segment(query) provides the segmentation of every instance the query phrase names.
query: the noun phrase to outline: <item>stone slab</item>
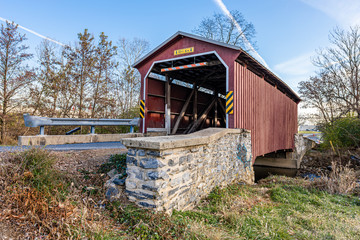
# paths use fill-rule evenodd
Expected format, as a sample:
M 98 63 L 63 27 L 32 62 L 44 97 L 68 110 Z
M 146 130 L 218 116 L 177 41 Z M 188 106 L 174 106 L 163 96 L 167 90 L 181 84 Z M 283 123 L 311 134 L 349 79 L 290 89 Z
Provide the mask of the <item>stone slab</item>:
M 250 135 L 250 131 L 241 129 L 236 129 L 214 128 L 209 128 L 190 134 L 179 135 L 163 136 L 151 137 L 127 138 L 120 140 L 126 147 L 147 149 L 160 150 L 188 147 L 207 144 L 220 138 L 230 133 L 235 134 L 240 134 L 247 131 Z
M 132 138 L 141 137 L 144 135 L 140 133 L 127 133 L 125 134 L 99 134 L 77 135 L 47 135 L 25 136 L 19 136 L 18 141 L 18 145 L 23 146 L 51 145 L 69 144 L 80 143 L 84 143 L 107 142 L 113 142 L 120 141 L 125 138 Z

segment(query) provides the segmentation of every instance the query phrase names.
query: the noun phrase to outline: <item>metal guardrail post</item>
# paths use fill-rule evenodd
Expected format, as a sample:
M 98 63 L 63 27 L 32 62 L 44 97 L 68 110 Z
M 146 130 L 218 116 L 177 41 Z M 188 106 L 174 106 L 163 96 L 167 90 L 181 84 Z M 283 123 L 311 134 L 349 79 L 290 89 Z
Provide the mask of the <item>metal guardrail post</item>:
M 134 126 L 130 126 L 130 133 L 134 133 Z
M 95 126 L 91 126 L 90 134 L 95 134 Z
M 46 135 L 44 134 L 45 130 L 45 126 L 40 126 L 40 134 L 38 135 Z

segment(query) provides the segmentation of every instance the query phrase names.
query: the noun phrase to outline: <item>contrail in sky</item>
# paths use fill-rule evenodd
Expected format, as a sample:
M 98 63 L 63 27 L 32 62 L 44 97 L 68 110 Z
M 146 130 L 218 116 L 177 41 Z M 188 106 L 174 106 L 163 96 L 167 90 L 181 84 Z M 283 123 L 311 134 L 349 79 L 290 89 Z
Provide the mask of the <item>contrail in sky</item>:
M 220 8 L 223 12 L 224 14 L 228 16 L 235 25 L 240 34 L 241 32 L 242 34 L 242 30 L 239 24 L 238 23 L 231 14 L 227 8 L 222 1 L 223 0 L 213 0 Z M 257 52 L 253 47 L 251 44 L 244 35 L 243 33 L 241 36 L 247 48 L 251 50 L 257 58 L 259 60 L 260 60 L 265 67 L 269 68 L 269 67 L 265 61 Z
M 55 43 L 59 45 L 64 47 L 65 45 L 59 42 L 48 37 L 42 35 L 34 31 L 24 27 L 20 25 L 18 25 L 18 27 L 35 35 L 39 37 Z M 0 20 L 6 22 L 12 22 L 8 20 L 1 17 L 0 16 Z

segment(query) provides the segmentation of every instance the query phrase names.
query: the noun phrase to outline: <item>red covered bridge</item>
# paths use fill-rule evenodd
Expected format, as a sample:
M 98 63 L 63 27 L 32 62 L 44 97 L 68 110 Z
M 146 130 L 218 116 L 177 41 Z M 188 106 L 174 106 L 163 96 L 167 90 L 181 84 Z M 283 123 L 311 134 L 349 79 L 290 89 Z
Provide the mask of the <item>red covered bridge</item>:
M 178 32 L 171 37 L 134 64 L 141 74 L 141 98 L 145 101 L 144 118 L 141 124 L 141 131 L 145 133 L 162 129 L 169 134 L 190 133 L 208 127 L 239 128 L 251 130 L 254 159 L 259 156 L 280 150 L 290 150 L 294 148 L 294 136 L 297 131 L 297 105 L 301 99 L 291 90 L 288 85 L 239 47 L 182 32 Z

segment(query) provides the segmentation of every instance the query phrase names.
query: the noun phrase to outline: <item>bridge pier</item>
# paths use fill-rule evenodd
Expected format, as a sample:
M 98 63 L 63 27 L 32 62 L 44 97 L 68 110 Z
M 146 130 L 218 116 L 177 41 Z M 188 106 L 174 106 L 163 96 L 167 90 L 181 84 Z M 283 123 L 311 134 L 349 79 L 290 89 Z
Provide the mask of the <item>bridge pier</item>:
M 300 165 L 303 158 L 307 151 L 311 149 L 315 146 L 315 142 L 303 137 L 302 135 L 296 134 L 295 137 L 295 146 L 294 150 L 282 150 L 266 154 L 264 156 L 260 156 L 255 159 L 254 166 L 261 166 L 276 167 L 283 168 L 296 169 L 300 168 Z
M 297 169 L 300 167 L 301 159 L 298 159 L 294 158 L 294 152 L 287 152 L 283 152 L 271 153 L 267 154 L 264 156 L 260 156 L 256 158 L 254 165 L 257 166 L 264 166 L 275 167 L 284 168 Z

